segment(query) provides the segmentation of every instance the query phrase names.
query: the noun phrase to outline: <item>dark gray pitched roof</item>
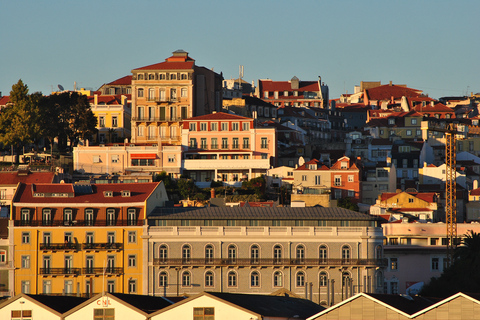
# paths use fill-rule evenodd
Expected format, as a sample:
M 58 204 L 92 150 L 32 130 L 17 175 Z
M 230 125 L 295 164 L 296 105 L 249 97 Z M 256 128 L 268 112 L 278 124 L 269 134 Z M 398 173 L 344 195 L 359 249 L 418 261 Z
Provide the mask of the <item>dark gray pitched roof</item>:
M 393 307 L 406 313 L 411 315 L 432 305 L 439 301 L 440 299 L 422 297 L 420 296 L 394 295 L 395 294 L 381 294 L 365 293 L 368 295 Z
M 165 219 L 169 220 L 186 219 L 194 220 L 205 219 L 249 219 L 268 220 L 272 219 L 287 220 L 297 219 L 312 220 L 316 220 L 320 219 L 325 220 L 377 220 L 377 217 L 362 213 L 340 208 L 308 207 L 214 207 L 194 207 L 170 208 L 158 207 L 147 217 L 150 219 Z
M 77 297 L 73 296 L 59 296 L 43 295 L 39 295 L 28 294 L 25 295 L 52 309 L 60 313 L 64 313 L 71 309 L 88 300 L 88 298 Z
M 164 308 L 169 306 L 173 304 L 172 302 L 162 297 L 151 296 L 130 294 L 110 293 L 111 295 L 116 297 L 121 300 L 143 311 L 148 314 Z
M 325 308 L 309 300 L 282 296 L 261 295 L 255 294 L 239 294 L 212 292 L 208 292 L 206 293 L 243 308 L 264 316 L 271 317 L 276 317 L 301 319 L 305 319 L 324 310 Z

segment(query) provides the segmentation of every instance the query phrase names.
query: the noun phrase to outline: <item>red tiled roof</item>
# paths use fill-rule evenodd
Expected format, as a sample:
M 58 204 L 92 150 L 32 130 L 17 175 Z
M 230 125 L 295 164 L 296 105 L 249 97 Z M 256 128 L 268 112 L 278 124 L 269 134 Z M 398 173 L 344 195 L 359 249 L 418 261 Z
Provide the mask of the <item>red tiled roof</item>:
M 132 75 L 128 75 L 113 81 L 107 84 L 108 85 L 131 85 L 132 77 Z
M 272 92 L 276 91 L 281 92 L 287 91 L 291 92 L 295 90 L 291 86 L 291 81 L 273 81 L 269 79 L 264 80 L 259 80 L 262 90 Z M 316 92 L 320 91 L 319 86 L 317 81 L 299 81 L 299 88 L 294 91 L 303 91 Z M 293 98 L 298 98 L 297 96 Z
M 135 69 L 132 71 L 141 70 L 184 70 L 193 69 L 194 65 L 195 65 L 194 61 L 178 62 L 170 62 L 167 61 L 159 63 L 150 65 Z
M 475 189 L 471 190 L 470 195 L 473 196 L 480 196 L 480 188 Z
M 97 103 L 99 104 L 103 103 L 107 105 L 111 105 L 116 104 L 114 105 L 121 104 L 121 95 L 98 95 L 97 98 Z M 93 104 L 94 102 L 94 96 L 89 96 L 88 99 L 89 103 Z
M 20 182 L 25 183 L 52 183 L 55 175 L 53 172 L 43 172 L 29 173 L 25 175 L 23 174 L 18 175 L 18 172 L 0 172 L 0 185 L 16 185 Z
M 33 197 L 32 184 L 21 184 L 13 203 L 36 203 L 40 204 L 57 203 L 63 203 L 67 204 L 76 203 L 80 204 L 84 203 L 93 204 L 108 204 L 121 203 L 144 202 L 154 190 L 159 183 L 133 183 L 111 184 L 98 184 L 92 185 L 93 194 L 77 194 L 73 197 Z M 37 192 L 46 193 L 62 193 L 73 192 L 73 184 L 35 184 L 34 187 Z M 122 197 L 121 192 L 125 190 L 130 190 L 130 197 Z M 104 191 L 113 191 L 113 197 L 104 197 Z
M 408 98 L 409 97 L 417 97 L 421 95 L 422 91 L 402 86 L 394 85 L 383 85 L 377 87 L 365 90 L 369 100 L 391 100 L 392 96 L 395 99 L 399 99 L 404 96 Z
M 437 166 L 433 164 L 430 164 L 426 167 L 437 167 Z
M 2 96 L 4 97 L 0 97 L 0 105 L 5 105 L 9 103 L 10 101 L 10 97 L 8 96 Z
M 221 112 L 211 114 L 203 115 L 186 119 L 183 121 L 189 121 L 208 120 L 254 120 L 251 118 L 245 117 L 233 114 L 232 114 Z

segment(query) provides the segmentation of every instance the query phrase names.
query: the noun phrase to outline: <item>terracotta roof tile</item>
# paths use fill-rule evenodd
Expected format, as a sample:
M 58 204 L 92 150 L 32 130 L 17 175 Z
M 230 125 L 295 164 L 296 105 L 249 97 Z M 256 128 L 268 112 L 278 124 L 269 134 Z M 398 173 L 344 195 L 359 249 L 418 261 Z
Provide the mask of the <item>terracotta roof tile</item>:
M 52 183 L 55 175 L 53 172 L 39 172 L 24 174 L 18 174 L 18 172 L 0 172 L 0 185 L 16 185 L 20 182 L 25 183 Z
M 421 95 L 422 91 L 410 88 L 404 86 L 392 85 L 384 85 L 365 90 L 367 94 L 369 100 L 391 100 L 391 98 L 398 99 L 402 98 L 403 96 L 407 97 L 417 97 Z
M 107 84 L 108 85 L 131 85 L 132 79 L 132 75 L 128 75 L 113 81 Z
M 254 120 L 251 118 L 245 117 L 233 114 L 226 113 L 222 112 L 212 113 L 214 114 L 203 115 L 186 119 L 183 121 L 188 121 L 207 120 Z

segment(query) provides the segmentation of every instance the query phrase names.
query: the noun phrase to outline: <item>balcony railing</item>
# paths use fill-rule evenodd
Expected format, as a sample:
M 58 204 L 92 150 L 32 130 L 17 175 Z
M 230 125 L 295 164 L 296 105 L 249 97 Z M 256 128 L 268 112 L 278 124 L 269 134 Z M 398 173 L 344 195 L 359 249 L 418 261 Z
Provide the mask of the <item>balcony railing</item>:
M 74 220 L 67 223 L 62 220 L 15 220 L 14 223 L 15 226 L 139 226 L 143 225 L 143 221 L 139 220 L 137 221 L 124 219 L 126 220 L 115 219 L 117 220 Z
M 82 245 L 82 249 L 87 250 L 118 250 L 123 248 L 123 244 L 121 243 L 83 243 Z
M 123 274 L 123 267 L 108 267 L 104 268 L 100 267 L 94 268 L 90 268 L 40 268 L 39 274 L 44 275 L 85 275 L 96 274 L 96 275 L 105 273 L 106 274 L 113 274 L 117 275 L 119 274 Z
M 270 258 L 253 259 L 247 258 L 218 259 L 198 258 L 184 259 L 180 258 L 176 259 L 170 259 L 154 258 L 153 263 L 156 265 L 181 266 L 260 266 L 330 266 L 362 266 L 383 267 L 387 266 L 387 259 L 318 259 L 312 258 L 298 259 L 278 258 L 280 259 Z
M 43 275 L 80 275 L 81 273 L 81 268 L 40 268 L 40 274 Z
M 104 271 L 105 273 L 106 274 L 123 274 L 123 267 L 108 267 L 104 268 L 98 267 L 92 268 L 88 267 L 86 268 L 82 268 L 82 274 L 85 275 L 103 274 Z
M 80 246 L 79 244 L 73 243 L 41 243 L 40 246 L 40 250 L 78 250 Z

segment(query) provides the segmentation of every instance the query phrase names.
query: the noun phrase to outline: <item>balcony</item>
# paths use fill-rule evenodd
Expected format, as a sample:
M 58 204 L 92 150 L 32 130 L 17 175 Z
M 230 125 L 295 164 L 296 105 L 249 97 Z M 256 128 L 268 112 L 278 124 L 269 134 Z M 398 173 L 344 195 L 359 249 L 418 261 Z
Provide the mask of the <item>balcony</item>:
M 125 226 L 141 226 L 143 223 L 143 221 L 128 220 L 126 219 L 124 220 L 73 220 L 66 224 L 63 220 L 15 220 L 14 223 L 15 226 L 64 226 Z
M 292 267 L 299 266 L 310 266 L 314 267 L 319 266 L 358 266 L 381 267 L 386 267 L 388 263 L 387 259 L 335 259 L 301 258 L 297 259 L 279 258 L 258 258 L 253 259 L 249 258 L 239 258 L 213 259 L 199 258 L 181 259 L 183 258 L 173 259 L 155 258 L 152 263 L 157 266 L 239 266 L 243 267 L 254 266 L 288 266 Z
M 82 249 L 87 250 L 120 250 L 123 248 L 123 244 L 121 243 L 86 243 L 82 244 Z
M 79 244 L 73 243 L 41 243 L 40 246 L 40 250 L 58 251 L 59 250 L 78 250 L 79 248 Z
M 270 163 L 268 159 L 186 159 L 182 161 L 182 167 L 186 170 L 213 170 L 217 169 L 222 170 L 237 170 L 260 169 L 270 169 Z
M 103 274 L 105 271 L 105 274 L 110 275 L 118 275 L 123 274 L 123 267 L 108 267 L 104 268 L 100 267 L 92 268 L 94 267 L 89 267 L 85 268 L 81 268 L 83 269 L 81 270 L 83 275 L 96 275 Z
M 81 268 L 40 268 L 39 274 L 44 275 L 76 275 L 76 276 L 81 274 Z

